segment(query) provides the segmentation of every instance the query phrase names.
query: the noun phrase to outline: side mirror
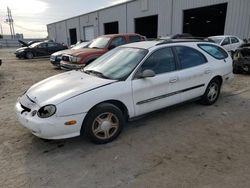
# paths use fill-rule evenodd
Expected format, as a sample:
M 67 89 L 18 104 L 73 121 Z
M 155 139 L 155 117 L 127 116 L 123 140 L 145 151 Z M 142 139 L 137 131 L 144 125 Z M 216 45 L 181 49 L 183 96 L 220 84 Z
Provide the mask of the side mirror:
M 147 69 L 145 70 L 141 73 L 140 77 L 143 78 L 155 77 L 155 72 L 153 70 Z
M 108 50 L 111 50 L 115 48 L 117 46 L 113 45 L 110 45 L 108 48 Z

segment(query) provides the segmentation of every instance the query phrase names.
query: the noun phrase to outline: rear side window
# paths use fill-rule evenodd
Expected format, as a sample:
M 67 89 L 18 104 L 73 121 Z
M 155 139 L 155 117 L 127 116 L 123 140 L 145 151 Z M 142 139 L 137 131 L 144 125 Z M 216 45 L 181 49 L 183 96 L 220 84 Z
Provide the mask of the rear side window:
M 231 42 L 234 43 L 238 43 L 239 41 L 237 38 L 233 37 L 231 37 Z
M 207 61 L 204 55 L 200 52 L 192 48 L 184 46 L 178 46 L 176 47 L 175 47 L 180 64 L 182 69 L 184 69 L 194 67 L 200 65 L 205 64 Z
M 48 47 L 50 48 L 52 47 L 56 47 L 59 46 L 55 43 L 48 43 Z
M 130 43 L 137 42 L 141 41 L 141 37 L 139 36 L 129 36 L 129 41 Z
M 227 52 L 221 48 L 217 46 L 210 44 L 198 44 L 198 48 L 199 47 L 207 53 L 213 57 L 220 60 L 223 59 L 227 58 L 228 56 Z

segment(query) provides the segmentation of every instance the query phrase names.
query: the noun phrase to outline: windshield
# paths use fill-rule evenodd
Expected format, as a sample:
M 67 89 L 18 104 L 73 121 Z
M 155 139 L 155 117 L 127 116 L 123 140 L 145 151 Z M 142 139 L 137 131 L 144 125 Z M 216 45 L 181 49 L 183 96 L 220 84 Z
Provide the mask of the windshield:
M 90 43 L 88 42 L 83 42 L 79 44 L 78 44 L 72 48 L 72 49 L 76 50 L 81 49 L 85 47 L 88 47 L 86 46 Z
M 134 69 L 146 55 L 148 51 L 144 49 L 130 48 L 119 47 L 105 54 L 96 60 L 86 67 L 84 68 L 84 72 L 87 73 L 96 73 L 95 75 L 114 80 L 123 80 L 127 78 Z
M 210 37 L 208 38 L 212 39 L 215 43 L 220 44 L 221 42 L 224 38 L 222 37 Z
M 108 37 L 99 37 L 93 41 L 88 47 L 89 48 L 96 48 L 100 49 L 105 48 L 108 44 L 110 40 L 110 38 Z
M 42 43 L 40 42 L 36 42 L 38 43 L 35 43 L 29 46 L 33 48 L 39 45 L 40 44 Z

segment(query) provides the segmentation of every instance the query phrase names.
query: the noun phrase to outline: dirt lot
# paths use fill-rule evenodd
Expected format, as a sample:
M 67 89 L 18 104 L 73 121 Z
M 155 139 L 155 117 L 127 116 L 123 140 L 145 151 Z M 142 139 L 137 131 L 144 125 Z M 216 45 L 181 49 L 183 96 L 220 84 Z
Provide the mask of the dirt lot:
M 216 104 L 208 107 L 199 105 L 195 103 L 189 103 L 181 106 L 163 110 L 138 120 L 128 123 L 123 132 L 117 140 L 107 145 L 95 145 L 79 138 L 48 142 L 45 142 L 34 136 L 17 122 L 14 111 L 14 105 L 18 96 L 22 94 L 27 88 L 38 81 L 53 75 L 58 74 L 63 71 L 54 69 L 47 59 L 37 60 L 16 60 L 13 54 L 13 50 L 7 49 L 0 49 L 0 58 L 3 59 L 3 64 L 0 68 L 0 187 L 84 187 L 88 188 L 97 187 L 111 188 L 116 187 L 175 187 L 192 188 L 196 187 L 209 188 L 243 188 L 250 187 L 250 76 L 244 75 L 237 75 L 233 83 L 224 87 L 220 98 Z

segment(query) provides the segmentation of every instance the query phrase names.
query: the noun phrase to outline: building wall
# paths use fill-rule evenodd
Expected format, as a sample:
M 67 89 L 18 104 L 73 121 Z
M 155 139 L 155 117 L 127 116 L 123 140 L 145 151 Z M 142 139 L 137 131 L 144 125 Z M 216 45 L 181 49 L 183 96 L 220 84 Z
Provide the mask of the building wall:
M 93 26 L 94 28 L 94 35 L 97 36 L 99 35 L 98 18 L 98 14 L 99 13 L 95 12 L 93 13 L 92 13 L 85 15 L 80 16 L 80 38 L 81 40 L 85 40 L 84 37 L 84 27 Z
M 134 19 L 137 18 L 145 17 L 154 15 L 158 15 L 158 36 L 165 36 L 171 34 L 171 18 L 172 0 L 136 0 L 138 1 L 134 1 L 127 4 L 127 12 L 128 10 L 127 16 L 128 28 L 128 32 L 134 32 L 135 28 Z
M 68 40 L 67 42 L 68 35 L 67 37 L 67 31 L 66 22 L 64 21 L 62 22 L 56 23 L 55 26 L 57 34 L 56 37 L 56 41 L 62 43 L 67 44 Z
M 225 34 L 231 34 L 239 36 L 241 38 L 250 38 L 250 13 L 249 9 L 250 5 L 250 0 L 135 0 L 127 3 L 100 10 L 94 12 L 69 19 L 60 22 L 54 23 L 48 25 L 48 32 L 50 39 L 56 39 L 57 42 L 69 43 L 69 28 L 77 28 L 77 40 L 84 39 L 83 34 L 83 27 L 93 25 L 95 37 L 104 34 L 104 23 L 119 21 L 119 33 L 135 32 L 135 26 L 134 22 L 135 18 L 139 18 L 154 15 L 158 15 L 158 36 L 166 36 L 172 34 L 182 33 L 183 27 L 183 10 L 201 7 L 223 3 L 228 3 L 225 27 Z M 65 28 L 63 25 L 64 22 Z
M 126 33 L 127 31 L 127 26 L 126 28 L 127 23 L 126 22 L 126 4 L 121 4 L 123 5 L 120 5 L 106 9 L 99 11 L 99 23 L 100 35 L 103 35 L 104 33 L 104 23 L 106 23 L 118 21 L 119 25 L 119 33 Z
M 226 19 L 225 28 L 224 34 L 232 34 L 240 37 L 241 38 L 246 38 L 250 37 L 250 13 L 249 9 L 250 5 L 250 1 L 248 0 L 190 0 L 186 1 L 180 0 L 174 0 L 173 9 L 173 23 L 172 25 L 173 29 L 173 33 L 182 33 L 183 23 L 183 10 L 201 7 L 217 4 L 224 3 L 228 3 Z
M 58 34 L 59 36 L 59 31 L 57 34 L 56 29 L 55 25 L 57 24 L 51 24 L 47 25 L 48 36 L 50 40 L 58 41 L 56 40 L 57 36 Z

